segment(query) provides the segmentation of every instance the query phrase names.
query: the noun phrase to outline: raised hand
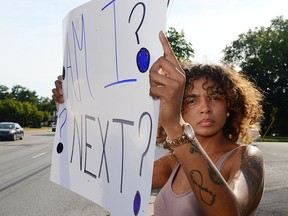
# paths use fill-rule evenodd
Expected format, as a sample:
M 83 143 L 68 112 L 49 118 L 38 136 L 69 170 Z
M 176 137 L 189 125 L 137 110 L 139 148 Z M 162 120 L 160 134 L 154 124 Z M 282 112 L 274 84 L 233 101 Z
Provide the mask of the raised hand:
M 155 99 L 160 99 L 159 122 L 165 130 L 168 136 L 172 138 L 181 135 L 183 122 L 181 112 L 182 103 L 186 80 L 185 74 L 180 65 L 172 50 L 168 40 L 161 31 L 159 35 L 164 52 L 165 56 L 158 59 L 152 66 L 150 70 L 150 95 Z
M 58 109 L 60 104 L 64 102 L 63 92 L 62 87 L 62 83 L 63 79 L 62 75 L 60 75 L 55 82 L 55 88 L 52 89 L 52 93 L 53 93 L 52 97 L 56 104 L 56 108 Z

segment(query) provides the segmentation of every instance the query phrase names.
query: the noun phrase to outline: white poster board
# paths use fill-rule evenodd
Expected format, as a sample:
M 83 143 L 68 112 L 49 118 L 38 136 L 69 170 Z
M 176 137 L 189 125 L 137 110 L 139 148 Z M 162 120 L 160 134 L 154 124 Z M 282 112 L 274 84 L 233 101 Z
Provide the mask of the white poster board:
M 155 60 L 163 54 L 162 48 L 158 37 L 160 30 L 165 30 L 167 0 L 145 0 L 141 1 L 127 0 L 95 0 L 87 3 L 73 10 L 68 14 L 63 23 L 64 54 L 63 69 L 63 87 L 65 103 L 61 105 L 58 111 L 58 118 L 52 158 L 51 181 L 61 185 L 99 204 L 114 216 L 145 215 L 149 200 L 154 157 L 158 115 L 158 103 L 152 100 L 149 94 L 149 69 Z

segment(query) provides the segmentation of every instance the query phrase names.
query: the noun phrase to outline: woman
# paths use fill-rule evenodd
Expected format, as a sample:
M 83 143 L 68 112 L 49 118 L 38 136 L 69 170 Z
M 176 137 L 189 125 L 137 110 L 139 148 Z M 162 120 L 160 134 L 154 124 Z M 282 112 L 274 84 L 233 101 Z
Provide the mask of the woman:
M 187 215 L 227 215 L 231 216 L 238 215 L 254 215 L 263 193 L 264 181 L 263 156 L 259 148 L 242 144 L 251 142 L 252 138 L 249 128 L 257 127 L 262 116 L 263 112 L 260 104 L 263 98 L 261 93 L 246 79 L 239 74 L 225 67 L 205 65 L 195 65 L 182 69 L 174 55 L 165 36 L 161 32 L 160 39 L 166 56 L 159 58 L 150 69 L 151 97 L 160 99 L 159 122 L 160 126 L 158 140 L 164 142 L 166 147 L 171 150 L 172 155 L 165 156 L 155 161 L 154 166 L 152 187 L 161 189 L 155 200 L 154 207 L 155 216 L 179 215 L 183 216 Z
M 252 136 L 249 129 L 258 126 L 263 113 L 261 108 L 262 94 L 246 79 L 236 72 L 224 67 L 204 65 L 180 66 L 164 34 L 160 32 L 160 39 L 166 57 L 160 57 L 153 65 L 150 70 L 150 95 L 155 99 L 160 99 L 158 141 L 171 151 L 171 155 L 167 155 L 155 161 L 154 165 L 152 185 L 153 189 L 161 189 L 155 200 L 155 216 L 215 215 L 219 216 L 254 215 L 263 193 L 264 181 L 263 156 L 258 148 L 243 144 L 252 142 Z M 55 83 L 56 88 L 52 90 L 54 99 L 57 104 L 63 103 L 61 75 Z

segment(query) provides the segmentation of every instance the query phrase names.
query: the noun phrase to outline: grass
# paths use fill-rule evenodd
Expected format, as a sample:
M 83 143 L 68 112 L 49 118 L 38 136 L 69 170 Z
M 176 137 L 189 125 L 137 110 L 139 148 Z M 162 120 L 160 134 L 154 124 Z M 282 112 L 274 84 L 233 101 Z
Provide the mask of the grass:
M 274 136 L 265 136 L 265 137 L 260 139 L 259 141 L 262 142 L 288 142 L 288 137 Z
M 24 127 L 24 132 L 40 132 L 38 133 L 45 132 L 51 132 L 52 130 L 52 128 L 51 127 L 47 127 L 35 128 Z

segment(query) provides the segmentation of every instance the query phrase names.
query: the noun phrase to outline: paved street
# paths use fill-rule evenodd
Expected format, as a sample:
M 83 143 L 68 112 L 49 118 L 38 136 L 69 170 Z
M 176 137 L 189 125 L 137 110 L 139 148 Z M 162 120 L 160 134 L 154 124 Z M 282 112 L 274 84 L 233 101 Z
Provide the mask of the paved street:
M 288 216 L 288 204 L 287 206 L 288 198 L 288 152 L 288 143 L 258 143 L 258 147 L 263 151 L 265 159 L 265 163 L 266 181 L 264 195 L 262 201 L 261 201 L 259 210 L 257 215 L 266 216 Z
M 108 213 L 100 207 L 92 202 L 49 181 L 51 161 L 51 156 L 54 134 L 50 132 L 46 133 L 26 133 L 24 140 L 19 140 L 14 142 L 0 141 L 0 216 L 49 216 L 53 215 L 70 216 L 88 216 L 93 215 L 102 216 L 106 216 Z M 263 152 L 265 157 L 266 185 L 265 192 L 259 208 L 258 215 L 265 216 L 280 216 L 288 215 L 288 207 L 287 203 L 288 199 L 288 164 L 288 143 L 255 143 Z M 153 202 L 154 196 L 151 196 L 151 203 L 148 210 L 148 215 L 153 215 Z

